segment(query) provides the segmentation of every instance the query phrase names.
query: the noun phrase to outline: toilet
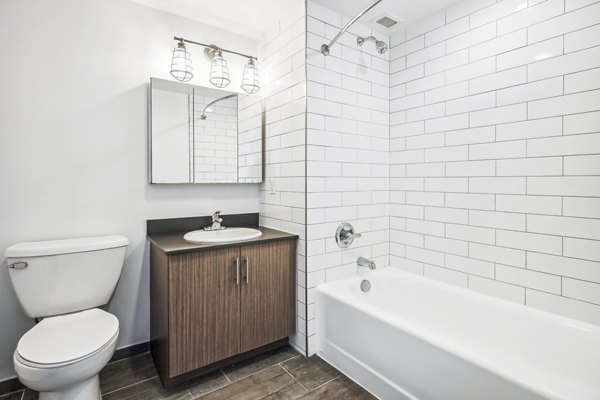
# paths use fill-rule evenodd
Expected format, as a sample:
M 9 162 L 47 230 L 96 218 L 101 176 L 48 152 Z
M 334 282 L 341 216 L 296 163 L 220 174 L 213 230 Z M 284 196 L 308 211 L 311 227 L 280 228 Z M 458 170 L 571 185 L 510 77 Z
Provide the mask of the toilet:
M 119 278 L 125 257 L 128 239 L 119 235 L 21 243 L 8 247 L 5 254 L 9 268 L 9 275 L 19 301 L 26 315 L 40 321 L 19 339 L 13 358 L 16 374 L 24 385 L 40 393 L 39 400 L 100 400 L 99 372 L 110 360 L 115 350 L 119 331 L 119 321 L 115 316 L 98 308 L 110 300 Z

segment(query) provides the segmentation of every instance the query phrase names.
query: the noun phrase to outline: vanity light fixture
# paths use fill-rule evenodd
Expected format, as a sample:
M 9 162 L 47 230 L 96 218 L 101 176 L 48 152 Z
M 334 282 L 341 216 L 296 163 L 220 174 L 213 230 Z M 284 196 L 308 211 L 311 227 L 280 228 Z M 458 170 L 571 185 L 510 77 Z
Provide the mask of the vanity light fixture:
M 244 67 L 241 87 L 245 92 L 249 94 L 253 94 L 257 93 L 260 89 L 259 82 L 259 77 L 258 72 L 253 59 L 249 59 L 248 63 Z
M 230 75 L 227 61 L 223 57 L 223 53 L 229 53 L 241 56 L 247 58 L 248 62 L 244 67 L 241 87 L 247 94 L 256 94 L 260 89 L 258 71 L 255 64 L 257 57 L 221 48 L 215 45 L 211 45 L 193 41 L 180 37 L 175 36 L 174 40 L 178 41 L 177 47 L 173 51 L 173 55 L 171 67 L 171 75 L 176 79 L 180 81 L 187 82 L 193 78 L 192 68 L 190 54 L 186 49 L 185 44 L 193 44 L 205 47 L 204 54 L 211 63 L 209 81 L 215 86 L 219 88 L 224 88 L 230 84 Z
M 174 48 L 172 56 L 171 68 L 170 72 L 173 77 L 179 81 L 186 82 L 193 78 L 193 67 L 192 69 L 190 54 L 187 50 L 184 41 L 180 40 L 178 43 L 177 47 Z
M 216 87 L 221 88 L 228 86 L 230 82 L 229 75 L 229 71 L 227 61 L 223 58 L 221 50 L 217 50 L 211 62 L 210 75 L 209 81 Z

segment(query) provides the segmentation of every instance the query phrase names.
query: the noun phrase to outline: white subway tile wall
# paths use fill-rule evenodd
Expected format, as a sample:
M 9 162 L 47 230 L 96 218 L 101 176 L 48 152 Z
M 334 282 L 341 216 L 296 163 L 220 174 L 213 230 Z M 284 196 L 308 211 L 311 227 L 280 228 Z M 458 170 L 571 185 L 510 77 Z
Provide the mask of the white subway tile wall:
M 600 2 L 584 0 L 508 0 L 494 1 L 466 0 L 391 37 L 390 62 L 390 266 L 522 304 L 600 325 Z
M 302 9 L 300 14 L 290 15 L 287 21 L 280 21 L 260 45 L 258 54 L 261 77 L 261 95 L 263 99 L 263 121 L 264 171 L 263 182 L 260 187 L 260 225 L 295 233 L 300 237 L 297 250 L 297 268 L 296 307 L 297 313 L 296 334 L 291 337 L 291 343 L 302 352 L 306 352 L 307 345 L 306 326 L 306 317 L 305 260 L 306 237 L 305 232 L 305 182 L 306 154 L 305 135 L 306 128 L 305 119 L 306 100 L 305 87 L 305 54 L 306 20 Z
M 238 119 L 237 123 L 238 139 L 238 182 L 247 183 L 262 182 L 262 101 L 260 96 L 256 95 L 238 95 Z
M 192 149 L 190 153 L 191 163 L 191 174 L 193 183 L 209 183 L 217 181 L 234 183 L 238 182 L 238 138 L 237 97 L 223 100 L 211 107 L 210 112 L 207 111 L 206 119 L 201 118 L 204 108 L 213 101 L 218 100 L 219 96 L 195 95 L 190 97 L 191 109 L 194 113 L 193 124 L 193 134 L 190 138 Z
M 373 43 L 366 42 L 362 47 L 357 45 L 357 36 L 375 36 L 389 44 L 389 37 L 379 32 L 374 32 L 359 23 L 353 25 L 332 48 L 328 58 L 320 53 L 321 45 L 330 41 L 347 21 L 345 17 L 316 3 L 308 1 L 307 100 L 307 253 L 308 348 L 310 354 L 314 353 L 315 286 L 357 274 L 356 259 L 360 256 L 374 259 L 380 268 L 389 264 L 389 68 L 389 53 L 378 54 Z M 343 250 L 336 245 L 334 235 L 338 225 L 344 221 L 350 222 L 362 236 L 354 242 L 350 248 Z M 413 52 L 407 63 L 419 63 L 421 69 L 424 62 L 444 51 L 443 46 L 433 45 L 429 52 Z M 421 75 L 410 72 L 402 79 L 412 79 Z

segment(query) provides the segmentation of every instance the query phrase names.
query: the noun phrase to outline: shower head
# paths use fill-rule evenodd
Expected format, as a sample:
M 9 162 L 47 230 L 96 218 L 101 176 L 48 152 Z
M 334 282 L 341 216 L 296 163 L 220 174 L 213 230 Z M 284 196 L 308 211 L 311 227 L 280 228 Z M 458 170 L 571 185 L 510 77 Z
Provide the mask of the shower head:
M 388 49 L 388 47 L 386 43 L 382 41 L 377 41 L 376 43 L 376 47 L 377 51 L 381 54 L 385 53 Z
M 367 41 L 374 42 L 376 47 L 377 52 L 381 54 L 385 53 L 388 49 L 388 47 L 386 43 L 382 41 L 377 40 L 374 36 L 370 36 L 365 38 L 361 37 L 357 37 L 357 45 L 362 46 L 366 40 Z

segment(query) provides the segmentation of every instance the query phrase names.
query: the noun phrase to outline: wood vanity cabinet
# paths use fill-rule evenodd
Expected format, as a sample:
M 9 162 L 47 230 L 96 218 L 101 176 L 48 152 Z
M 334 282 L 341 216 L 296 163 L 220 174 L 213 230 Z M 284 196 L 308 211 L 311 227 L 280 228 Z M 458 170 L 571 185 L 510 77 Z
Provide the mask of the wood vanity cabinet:
M 167 385 L 214 370 L 277 345 L 295 332 L 295 268 L 296 238 L 282 240 L 173 254 L 167 254 L 152 242 L 151 247 L 151 350 L 163 384 Z

